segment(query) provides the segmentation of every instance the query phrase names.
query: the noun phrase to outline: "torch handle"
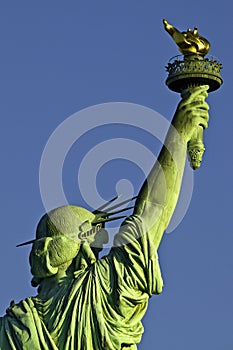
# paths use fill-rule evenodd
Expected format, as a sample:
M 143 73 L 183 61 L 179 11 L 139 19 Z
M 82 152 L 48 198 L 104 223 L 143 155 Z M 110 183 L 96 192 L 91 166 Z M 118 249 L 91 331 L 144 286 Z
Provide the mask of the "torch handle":
M 189 160 L 191 166 L 194 170 L 200 167 L 202 159 L 205 149 L 203 142 L 203 127 L 201 126 L 197 126 L 196 130 L 195 130 L 193 135 L 191 139 L 188 143 L 187 148 Z

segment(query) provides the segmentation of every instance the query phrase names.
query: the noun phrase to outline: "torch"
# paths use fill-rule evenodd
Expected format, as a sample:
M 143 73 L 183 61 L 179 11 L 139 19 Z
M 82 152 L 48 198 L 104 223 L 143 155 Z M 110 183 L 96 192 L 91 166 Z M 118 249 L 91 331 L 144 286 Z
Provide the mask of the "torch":
M 222 65 L 217 58 L 211 56 L 207 56 L 210 48 L 210 44 L 208 40 L 198 34 L 198 30 L 195 26 L 194 30 L 189 29 L 185 32 L 181 32 L 164 19 L 163 21 L 165 29 L 172 37 L 182 54 L 171 58 L 166 67 L 168 74 L 166 81 L 168 88 L 173 91 L 180 93 L 183 98 L 188 88 L 204 85 L 209 85 L 208 93 L 217 90 L 223 82 L 220 72 Z M 203 142 L 203 126 L 198 126 L 187 146 L 188 155 L 191 167 L 195 169 L 200 167 L 205 148 Z

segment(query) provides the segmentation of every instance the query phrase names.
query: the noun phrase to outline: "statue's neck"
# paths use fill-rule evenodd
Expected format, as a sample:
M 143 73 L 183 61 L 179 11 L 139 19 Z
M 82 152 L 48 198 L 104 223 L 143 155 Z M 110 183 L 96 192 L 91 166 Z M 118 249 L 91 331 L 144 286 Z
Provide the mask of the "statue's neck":
M 61 285 L 68 276 L 67 271 L 63 270 L 59 270 L 57 274 L 53 276 L 49 277 L 46 278 L 41 281 L 39 288 L 39 297 L 43 298 L 41 299 L 47 298 L 45 299 L 52 297 L 50 296 L 54 295 L 54 291 Z

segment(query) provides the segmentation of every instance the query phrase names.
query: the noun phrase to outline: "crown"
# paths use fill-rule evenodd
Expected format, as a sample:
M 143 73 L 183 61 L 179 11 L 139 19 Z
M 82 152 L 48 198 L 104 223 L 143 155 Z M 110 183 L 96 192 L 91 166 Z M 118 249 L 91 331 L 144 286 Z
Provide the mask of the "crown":
M 81 241 L 91 235 L 93 235 L 97 233 L 101 228 L 104 228 L 106 222 L 122 219 L 126 217 L 125 215 L 117 215 L 134 208 L 135 207 L 134 205 L 129 207 L 121 208 L 124 205 L 136 199 L 138 197 L 136 196 L 132 197 L 113 205 L 109 207 L 109 205 L 110 205 L 121 197 L 121 195 L 117 195 L 117 196 L 111 199 L 107 202 L 102 205 L 97 209 L 96 209 L 91 213 L 95 215 L 94 216 L 92 223 L 92 229 L 88 231 L 85 232 L 85 230 L 77 233 L 77 238 Z M 16 247 L 19 247 L 34 243 L 37 239 L 33 239 L 16 245 Z M 60 207 L 56 209 L 63 208 L 61 207 Z M 85 222 L 82 223 L 85 224 Z

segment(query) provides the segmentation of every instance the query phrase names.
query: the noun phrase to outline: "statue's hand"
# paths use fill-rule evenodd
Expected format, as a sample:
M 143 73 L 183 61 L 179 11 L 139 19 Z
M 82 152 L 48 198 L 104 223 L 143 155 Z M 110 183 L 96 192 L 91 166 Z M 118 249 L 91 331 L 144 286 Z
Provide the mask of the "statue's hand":
M 187 142 L 191 139 L 193 134 L 199 125 L 203 127 L 203 128 L 207 128 L 208 124 L 209 114 L 208 116 L 209 105 L 205 101 L 208 95 L 207 91 L 209 87 L 208 85 L 205 85 L 197 87 L 189 88 L 182 92 L 182 99 L 177 108 L 176 112 L 172 121 L 173 126 L 177 129 L 184 141 Z

